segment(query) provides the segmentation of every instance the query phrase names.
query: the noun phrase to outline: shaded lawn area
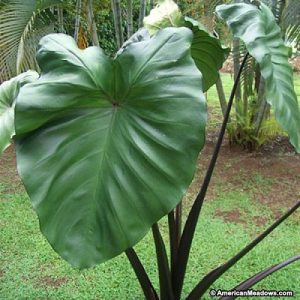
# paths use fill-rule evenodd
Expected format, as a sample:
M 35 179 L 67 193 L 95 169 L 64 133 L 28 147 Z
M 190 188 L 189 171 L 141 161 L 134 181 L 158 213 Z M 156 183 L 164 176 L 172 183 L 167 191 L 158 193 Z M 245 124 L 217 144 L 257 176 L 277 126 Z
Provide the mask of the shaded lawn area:
M 195 238 L 184 289 L 185 296 L 205 273 L 224 262 L 237 252 L 300 198 L 300 156 L 290 152 L 283 152 L 280 144 L 271 154 L 263 151 L 252 153 L 243 151 L 236 147 L 231 148 L 225 143 L 222 150 L 213 181 L 208 193 Z M 39 231 L 38 221 L 16 173 L 13 149 L 8 149 L 0 161 L 0 299 L 144 299 L 142 293 L 125 255 L 121 255 L 108 262 L 88 270 L 75 270 L 56 254 Z M 279 227 L 256 248 L 214 284 L 213 289 L 229 289 L 253 274 L 267 267 L 300 253 L 300 212 L 298 211 Z M 300 299 L 300 263 L 298 262 L 280 271 L 258 284 L 254 289 L 277 290 L 294 290 L 295 299 Z M 199 158 L 198 167 L 194 180 L 184 199 L 184 213 L 186 214 L 200 185 L 213 148 L 215 136 L 209 134 L 207 144 Z M 155 254 L 150 233 L 135 247 L 156 287 L 158 287 Z M 210 100 L 215 97 L 213 89 L 208 94 L 208 104 L 213 106 L 213 111 L 220 112 L 217 100 Z M 160 223 L 164 237 L 167 238 L 167 222 L 163 219 Z M 297 77 L 296 86 L 298 96 L 300 96 L 300 77 Z M 225 74 L 224 86 L 230 85 L 230 75 Z M 207 293 L 203 299 L 212 299 Z

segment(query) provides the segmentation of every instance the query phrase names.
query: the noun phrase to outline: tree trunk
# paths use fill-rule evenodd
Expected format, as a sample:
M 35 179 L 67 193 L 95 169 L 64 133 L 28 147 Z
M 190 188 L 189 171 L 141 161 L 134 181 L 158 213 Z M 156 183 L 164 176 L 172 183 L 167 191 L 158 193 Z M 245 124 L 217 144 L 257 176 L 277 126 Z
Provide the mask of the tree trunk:
M 233 41 L 233 50 L 232 48 L 233 54 L 233 58 L 234 76 L 234 80 L 236 80 L 238 72 L 239 72 L 240 64 L 240 43 L 238 38 L 234 38 Z M 238 103 L 241 99 L 241 86 L 239 81 L 236 91 L 235 96 L 236 103 L 237 101 Z M 234 3 L 238 3 L 240 1 L 238 0 L 234 0 Z
M 259 88 L 261 80 L 261 75 L 259 66 L 257 65 L 256 67 L 254 77 L 255 75 L 255 90 L 257 94 L 259 92 Z
M 128 39 L 132 36 L 133 32 L 133 23 L 132 6 L 132 0 L 127 0 L 127 37 Z
M 255 119 L 255 136 L 259 135 L 258 134 L 264 119 L 266 110 L 268 105 L 266 101 L 266 99 L 264 95 L 265 87 L 265 83 L 263 78 L 261 77 L 257 99 L 259 107 L 258 112 Z
M 237 76 L 240 66 L 240 46 L 239 39 L 235 38 L 234 40 L 233 38 L 233 55 L 234 73 L 234 80 L 236 80 Z M 235 97 L 236 101 L 237 101 L 241 100 L 241 87 L 239 82 L 236 92 Z
M 241 124 L 239 120 L 239 116 L 241 116 L 240 102 L 241 100 L 241 87 L 240 80 L 237 85 L 237 88 L 235 94 L 235 104 L 236 124 L 236 135 L 238 136 L 243 135 L 242 130 Z M 239 39 L 235 38 L 234 40 L 233 38 L 233 59 L 234 77 L 235 82 L 240 68 L 240 44 Z
M 64 33 L 65 32 L 63 24 L 64 21 L 63 16 L 63 9 L 62 7 L 58 7 L 57 13 L 58 15 L 58 29 L 60 33 Z
M 216 87 L 220 104 L 222 112 L 223 117 L 224 117 L 227 109 L 227 105 L 226 98 L 222 82 L 220 75 L 216 83 Z
M 92 42 L 94 46 L 99 46 L 99 42 L 98 38 L 97 29 L 94 17 L 93 10 L 93 2 L 92 0 L 88 0 L 87 7 L 87 16 L 88 26 L 92 36 Z
M 154 0 L 150 0 L 150 10 L 153 9 L 154 5 Z
M 77 44 L 78 40 L 79 31 L 80 23 L 81 6 L 81 0 L 77 0 L 76 4 L 76 8 L 75 23 L 74 38 Z
M 139 18 L 139 22 L 138 27 L 141 28 L 143 27 L 143 20 L 145 16 L 146 2 L 146 0 L 140 0 L 140 7 Z
M 112 8 L 114 19 L 115 32 L 117 44 L 118 48 L 119 48 L 122 46 L 123 42 L 123 37 L 122 20 L 121 9 L 120 0 L 112 0 Z

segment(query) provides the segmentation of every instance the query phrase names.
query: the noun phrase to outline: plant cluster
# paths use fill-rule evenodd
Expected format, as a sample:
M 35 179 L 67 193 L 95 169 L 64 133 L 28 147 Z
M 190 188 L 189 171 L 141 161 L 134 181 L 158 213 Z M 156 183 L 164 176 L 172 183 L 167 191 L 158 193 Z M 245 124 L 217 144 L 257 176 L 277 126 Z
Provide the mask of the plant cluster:
M 124 43 L 114 58 L 107 57 L 99 46 L 79 49 L 75 40 L 66 34 L 50 34 L 40 40 L 37 55 L 40 74 L 33 72 L 21 74 L 0 86 L 0 139 L 1 151 L 7 147 L 12 136 L 15 142 L 18 170 L 39 219 L 41 230 L 55 251 L 75 267 L 86 268 L 105 261 L 125 252 L 135 272 L 147 299 L 180 299 L 193 238 L 207 190 L 218 156 L 240 77 L 250 56 L 257 62 L 266 87 L 266 100 L 274 109 L 276 119 L 287 132 L 294 147 L 300 152 L 300 114 L 296 95 L 293 88 L 293 73 L 288 61 L 288 51 L 281 37 L 281 32 L 270 9 L 263 3 L 247 4 L 241 3 L 217 6 L 216 12 L 228 25 L 235 37 L 242 40 L 247 50 L 237 74 L 217 142 L 205 178 L 184 225 L 181 216 L 181 200 L 193 178 L 198 155 L 204 145 L 207 116 L 204 92 L 218 80 L 218 72 L 228 54 L 228 49 L 198 21 L 182 15 L 174 1 L 166 0 L 159 3 L 144 20 L 144 27 Z M 299 200 L 293 207 L 231 259 L 204 276 L 185 299 L 200 299 L 212 284 L 259 243 L 300 206 Z M 151 228 L 156 249 L 160 288 L 160 297 L 153 286 L 137 254 L 133 248 Z M 296 256 L 262 271 L 235 287 L 236 290 L 248 289 L 267 276 L 300 258 Z M 169 258 L 157 222 L 164 216 L 168 217 L 170 244 L 170 254 Z

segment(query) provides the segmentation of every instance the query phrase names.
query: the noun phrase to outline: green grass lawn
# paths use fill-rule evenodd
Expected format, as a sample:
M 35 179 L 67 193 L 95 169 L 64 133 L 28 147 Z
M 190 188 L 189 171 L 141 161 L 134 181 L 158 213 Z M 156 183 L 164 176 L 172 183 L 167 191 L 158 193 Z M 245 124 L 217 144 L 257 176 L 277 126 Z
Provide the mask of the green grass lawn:
M 59 257 L 52 249 L 40 232 L 37 218 L 31 207 L 29 199 L 22 188 L 9 189 L 9 184 L 0 178 L 0 299 L 6 300 L 25 299 L 81 299 L 143 299 L 143 295 L 127 260 L 123 254 L 97 267 L 81 271 L 74 269 Z M 275 215 L 268 205 L 257 201 L 257 195 L 264 195 L 282 183 L 280 178 L 275 180 L 261 174 L 258 170 L 240 183 L 238 187 L 224 183 L 223 173 L 215 175 L 214 190 L 205 205 L 198 225 L 185 281 L 184 295 L 188 294 L 191 289 L 207 272 L 224 262 L 246 245 L 261 231 L 274 221 Z M 296 212 L 291 218 L 286 221 L 258 246 L 214 284 L 213 289 L 230 289 L 251 275 L 265 268 L 300 253 L 299 228 L 300 213 Z M 254 289 L 277 290 L 294 290 L 295 299 L 300 299 L 300 261 L 280 271 L 258 284 Z M 135 248 L 155 285 L 158 288 L 155 254 L 150 232 Z M 212 103 L 214 109 L 219 110 L 215 90 L 208 91 L 208 104 Z M 195 189 L 188 192 L 184 202 L 186 212 L 192 201 L 195 193 Z M 232 83 L 231 76 L 225 73 L 223 82 L 227 93 Z M 238 164 L 240 157 L 233 157 L 222 169 L 231 169 L 233 161 Z M 300 76 L 296 76 L 295 83 L 298 98 L 300 95 Z M 160 222 L 163 235 L 166 239 L 167 233 L 166 220 Z M 230 216 L 232 212 L 238 212 L 238 218 L 233 222 L 223 217 Z M 298 173 L 295 182 L 286 182 L 287 194 L 289 187 L 300 179 Z M 289 205 L 281 202 L 280 211 L 284 212 Z M 300 189 L 291 196 L 299 199 Z M 238 172 L 233 179 L 238 182 L 241 178 Z M 195 181 L 200 180 L 201 174 L 200 170 L 196 175 Z M 212 299 L 207 293 L 203 299 Z
M 233 75 L 232 75 L 228 73 L 222 73 L 222 81 L 226 97 L 228 99 L 230 95 L 231 89 L 233 85 Z M 207 96 L 208 106 L 210 103 L 214 106 L 218 106 L 219 102 L 218 101 L 218 97 L 217 92 L 214 86 L 207 92 Z M 294 85 L 295 89 L 298 99 L 300 99 L 300 74 L 298 74 L 294 73 Z
M 29 199 L 24 192 L 6 192 L 7 186 L 2 183 L 0 191 L 0 208 L 1 212 L 0 225 L 1 230 L 0 241 L 0 299 L 144 299 L 141 291 L 125 255 L 121 255 L 103 264 L 91 269 L 81 271 L 73 269 L 54 252 L 40 232 L 37 218 L 30 205 Z M 254 201 L 254 193 L 265 192 L 277 183 L 257 173 L 252 176 L 250 181 L 245 181 L 239 189 L 232 189 L 228 186 L 224 189 L 221 178 L 217 176 L 216 181 L 215 196 L 205 203 L 201 220 L 198 225 L 185 283 L 184 294 L 187 294 L 204 274 L 228 259 L 242 248 L 272 221 L 274 217 L 267 205 L 261 204 Z M 278 228 L 255 249 L 251 252 L 213 285 L 214 289 L 229 289 L 253 274 L 267 267 L 299 253 L 299 224 L 300 214 L 296 213 L 292 218 L 288 220 Z M 295 263 L 266 279 L 255 287 L 256 289 L 283 290 L 293 290 L 300 298 L 300 263 Z M 150 233 L 135 247 L 156 287 L 158 287 L 155 254 Z M 221 216 L 239 209 L 239 219 L 244 221 L 231 222 L 225 221 Z M 185 201 L 185 209 L 189 206 L 193 197 L 192 192 L 187 194 Z M 167 237 L 166 220 L 161 220 L 161 226 L 164 237 Z M 203 299 L 211 299 L 207 294 Z M 263 217 L 264 223 L 259 222 Z

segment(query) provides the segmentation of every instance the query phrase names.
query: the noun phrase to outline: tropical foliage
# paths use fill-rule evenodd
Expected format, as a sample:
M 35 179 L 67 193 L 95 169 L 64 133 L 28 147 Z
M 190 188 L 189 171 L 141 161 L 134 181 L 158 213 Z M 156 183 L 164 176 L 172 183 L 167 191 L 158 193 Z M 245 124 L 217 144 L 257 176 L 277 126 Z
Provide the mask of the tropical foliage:
M 43 0 L 39 1 L 31 0 L 29 1 L 14 0 L 4 1 L 0 9 L 0 82 L 7 80 L 25 70 L 32 69 L 39 70 L 35 58 L 36 46 L 41 37 L 51 32 L 54 32 L 54 22 L 55 18 L 50 8 L 54 5 L 58 5 L 62 2 L 58 0 Z
M 265 80 L 265 76 L 261 76 L 261 72 L 267 72 L 264 62 L 264 68 L 256 55 L 256 60 L 252 57 L 249 58 L 242 74 L 242 79 L 237 91 L 235 106 L 236 117 L 229 127 L 229 135 L 231 140 L 240 144 L 247 148 L 253 148 L 262 144 L 275 133 L 279 133 L 284 134 L 287 130 L 286 126 L 280 121 L 280 117 L 276 108 L 279 103 L 274 105 L 275 98 L 270 94 L 265 86 L 268 84 Z M 268 16 L 264 8 L 262 10 L 261 18 L 268 18 L 269 22 L 276 22 L 278 26 L 271 25 L 269 28 L 266 23 L 265 29 L 256 27 L 260 30 L 264 30 L 266 34 L 277 31 L 277 36 L 283 37 L 283 41 L 278 38 L 277 46 L 285 50 L 281 51 L 280 54 L 275 54 L 276 50 L 275 45 L 263 51 L 273 53 L 271 59 L 275 60 L 279 59 L 278 55 L 285 55 L 285 62 L 287 56 L 291 56 L 291 49 L 296 48 L 299 43 L 300 34 L 299 36 L 300 25 L 296 16 L 300 14 L 300 7 L 298 1 L 265 0 L 263 1 L 271 10 L 276 20 L 271 21 L 274 17 Z M 233 45 L 233 60 L 235 77 L 240 64 L 240 58 L 244 56 L 248 49 L 245 44 L 245 41 L 240 32 L 235 32 L 235 39 Z M 287 101 L 294 104 L 290 105 L 291 112 L 295 109 L 297 113 L 298 108 L 295 100 L 296 96 L 293 92 L 293 87 L 291 86 L 285 88 L 288 94 Z M 274 69 L 273 73 L 269 72 L 269 76 L 276 77 L 280 82 L 280 78 L 285 78 L 284 74 L 279 76 L 280 71 Z M 286 64 L 287 78 L 292 76 L 290 67 Z M 282 89 L 281 83 L 275 87 Z M 257 26 L 261 20 L 257 19 Z M 273 110 L 270 112 L 270 104 Z M 297 121 L 294 125 L 297 129 Z M 265 42 L 270 44 L 266 38 Z M 281 101 L 286 101 L 284 97 Z M 261 6 L 264 7 L 262 2 Z
M 17 149 L 19 170 L 40 219 L 42 230 L 56 251 L 75 266 L 87 267 L 106 260 L 117 255 L 133 245 L 142 238 L 152 225 L 176 206 L 192 179 L 198 154 L 204 143 L 204 131 L 206 120 L 206 108 L 201 90 L 201 76 L 189 54 L 192 34 L 187 28 L 161 30 L 155 37 L 130 45 L 114 60 L 107 58 L 99 48 L 90 48 L 80 51 L 72 38 L 64 35 L 50 35 L 42 39 L 37 57 L 42 73 L 36 83 L 28 84 L 21 90 L 16 115 Z M 46 176 L 29 177 L 33 169 Z M 42 172 L 46 167 L 52 175 Z M 64 164 L 55 164 L 61 160 Z M 71 88 L 72 93 L 65 92 Z M 75 147 L 79 143 L 83 146 Z
M 140 30 L 124 44 L 112 60 L 97 46 L 80 49 L 73 38 L 64 34 L 51 34 L 41 39 L 37 53 L 37 60 L 41 73 L 39 77 L 33 76 L 33 81 L 22 86 L 22 76 L 4 84 L 0 94 L 9 108 L 15 106 L 15 135 L 18 170 L 40 220 L 41 230 L 52 246 L 62 257 L 75 266 L 82 268 L 106 261 L 124 250 L 136 274 L 147 299 L 180 299 L 194 233 L 223 140 L 231 109 L 240 78 L 250 55 L 258 64 L 267 89 L 266 99 L 274 108 L 276 118 L 287 131 L 294 146 L 300 153 L 300 115 L 296 96 L 293 90 L 291 69 L 287 62 L 288 52 L 281 39 L 281 32 L 270 9 L 264 4 L 247 4 L 241 3 L 217 6 L 217 14 L 227 22 L 235 37 L 242 39 L 247 50 L 236 77 L 215 149 L 202 185 L 182 229 L 181 210 L 181 199 L 193 178 L 197 157 L 204 144 L 206 119 L 206 106 L 203 92 L 216 82 L 218 71 L 225 59 L 228 52 L 214 35 L 210 33 L 198 22 L 182 15 L 175 3 L 168 0 L 159 3 L 145 20 L 146 29 Z M 191 292 L 186 299 L 200 299 L 213 283 L 257 245 L 300 206 L 299 200 L 293 207 L 242 250 L 226 262 L 203 277 Z M 133 247 L 151 227 L 156 249 L 160 287 L 159 297 Z M 298 255 L 257 274 L 236 286 L 236 289 L 249 288 L 270 274 L 300 259 Z M 164 215 L 168 215 L 170 238 L 170 257 L 169 257 L 157 223 Z M 120 12 L 120 1 L 113 1 L 115 16 Z M 96 26 L 90 10 L 89 24 L 94 34 Z M 6 131 L 7 123 L 0 120 L 0 131 Z M 10 108 L 10 135 L 14 132 Z M 118 44 L 123 33 L 119 30 Z M 7 100 L 6 89 L 12 97 Z M 92 41 L 96 45 L 97 39 L 94 35 Z
M 14 112 L 16 100 L 21 87 L 28 83 L 33 81 L 38 78 L 38 74 L 33 71 L 28 71 L 25 73 L 23 73 L 16 77 L 9 80 L 0 85 L 0 154 L 9 146 L 12 138 L 15 134 L 14 118 L 15 114 Z
M 39 1 L 33 0 L 28 1 L 14 0 L 6 0 L 1 2 L 0 9 L 0 83 L 13 77 L 23 71 L 30 69 L 39 70 L 35 57 L 38 41 L 44 36 L 50 33 L 61 32 L 74 36 L 80 48 L 85 48 L 91 44 L 95 44 L 96 38 L 102 49 L 109 55 L 113 56 L 118 49 L 116 35 L 115 36 L 114 20 L 118 20 L 122 35 L 129 32 L 128 25 L 130 22 L 130 37 L 134 31 L 138 30 L 140 14 L 140 0 L 126 1 L 132 5 L 122 3 L 118 6 L 119 10 L 111 12 L 111 0 L 70 0 L 66 1 L 56 0 L 43 0 Z M 121 17 L 125 12 L 129 18 L 125 19 Z M 114 17 L 118 12 L 118 18 Z

